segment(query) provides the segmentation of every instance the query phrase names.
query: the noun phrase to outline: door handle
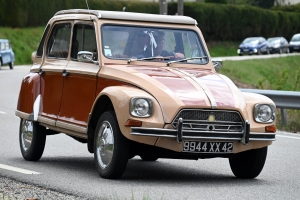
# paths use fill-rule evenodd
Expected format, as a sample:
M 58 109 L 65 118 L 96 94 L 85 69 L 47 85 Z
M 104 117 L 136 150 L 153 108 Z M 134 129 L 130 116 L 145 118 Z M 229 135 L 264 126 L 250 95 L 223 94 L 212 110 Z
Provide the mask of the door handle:
M 62 76 L 63 75 L 64 76 L 68 76 L 69 74 L 64 68 Z

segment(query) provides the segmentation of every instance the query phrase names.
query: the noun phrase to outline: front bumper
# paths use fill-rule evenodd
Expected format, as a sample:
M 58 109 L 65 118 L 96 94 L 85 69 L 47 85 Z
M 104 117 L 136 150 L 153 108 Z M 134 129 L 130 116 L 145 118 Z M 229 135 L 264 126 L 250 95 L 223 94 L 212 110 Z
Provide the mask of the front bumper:
M 275 133 L 250 133 L 250 126 L 248 122 L 245 123 L 243 133 L 229 132 L 207 131 L 202 131 L 186 130 L 182 129 L 182 126 L 179 121 L 178 129 L 168 129 L 150 128 L 136 127 L 132 127 L 132 135 L 146 136 L 161 137 L 172 138 L 176 138 L 178 143 L 181 143 L 185 139 L 199 139 L 223 141 L 238 141 L 245 145 L 247 145 L 249 141 L 275 141 Z

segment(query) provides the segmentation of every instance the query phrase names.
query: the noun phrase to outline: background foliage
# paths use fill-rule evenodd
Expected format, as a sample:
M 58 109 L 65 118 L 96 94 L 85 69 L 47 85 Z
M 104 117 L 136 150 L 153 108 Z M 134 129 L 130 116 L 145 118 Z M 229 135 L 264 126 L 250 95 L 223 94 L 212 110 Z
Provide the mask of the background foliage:
M 288 12 L 278 11 L 285 9 L 269 10 L 247 5 L 241 5 L 213 3 L 184 2 L 184 14 L 197 20 L 198 25 L 207 41 L 240 41 L 247 37 L 254 36 L 262 36 L 266 38 L 278 36 L 283 36 L 289 40 L 294 34 L 300 32 L 300 12 Z M 45 26 L 50 18 L 59 10 L 70 9 L 86 9 L 87 7 L 85 0 L 27 0 L 0 0 L 0 26 L 19 27 L 30 27 Z M 95 0 L 88 0 L 89 8 L 95 10 L 103 10 L 122 11 L 125 6 L 127 12 L 134 12 L 159 14 L 159 4 L 156 2 L 138 2 Z M 177 3 L 168 3 L 168 15 L 174 15 L 177 11 Z

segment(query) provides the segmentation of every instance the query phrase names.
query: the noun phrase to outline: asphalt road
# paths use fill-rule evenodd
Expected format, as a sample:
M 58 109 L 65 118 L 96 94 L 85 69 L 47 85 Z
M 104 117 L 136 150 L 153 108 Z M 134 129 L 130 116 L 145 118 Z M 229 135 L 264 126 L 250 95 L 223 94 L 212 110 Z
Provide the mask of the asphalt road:
M 127 168 L 122 178 L 118 180 L 108 180 L 100 178 L 94 165 L 93 155 L 88 152 L 86 146 L 63 134 L 48 136 L 44 153 L 40 161 L 36 162 L 29 162 L 24 160 L 21 155 L 18 140 L 19 118 L 15 116 L 18 94 L 22 79 L 29 71 L 30 66 L 16 66 L 14 70 L 4 67 L 0 71 L 0 176 L 5 177 L 26 183 L 39 186 L 46 189 L 51 189 L 62 193 L 78 195 L 84 198 L 93 199 L 193 199 L 277 199 L 293 200 L 299 199 L 300 193 L 299 187 L 300 183 L 300 134 L 295 134 L 278 131 L 277 140 L 269 148 L 268 155 L 265 166 L 262 172 L 255 180 L 244 180 L 235 178 L 232 173 L 227 159 L 218 158 L 193 161 L 160 159 L 155 162 L 142 162 L 138 156 L 129 161 Z

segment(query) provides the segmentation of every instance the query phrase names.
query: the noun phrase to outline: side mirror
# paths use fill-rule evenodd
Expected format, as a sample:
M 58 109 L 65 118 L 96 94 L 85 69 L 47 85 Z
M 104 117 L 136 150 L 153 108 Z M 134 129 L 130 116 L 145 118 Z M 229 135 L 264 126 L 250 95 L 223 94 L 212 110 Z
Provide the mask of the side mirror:
M 32 52 L 31 56 L 32 64 L 35 58 L 36 58 L 36 54 L 37 52 L 35 50 L 34 52 Z
M 93 53 L 88 51 L 79 51 L 77 55 L 77 58 L 79 62 L 90 62 L 95 64 L 99 64 L 99 62 L 98 61 L 94 61 L 93 58 Z
M 212 62 L 215 69 L 220 69 L 221 68 L 223 63 L 222 59 L 212 59 Z

